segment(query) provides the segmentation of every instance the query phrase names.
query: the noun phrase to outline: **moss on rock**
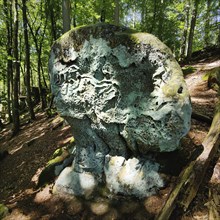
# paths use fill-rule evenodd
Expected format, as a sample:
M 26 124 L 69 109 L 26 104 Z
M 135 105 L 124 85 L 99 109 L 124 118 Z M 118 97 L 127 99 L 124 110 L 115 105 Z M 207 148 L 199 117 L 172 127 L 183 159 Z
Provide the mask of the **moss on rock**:
M 70 151 L 74 145 L 74 139 L 73 137 L 71 144 L 67 147 L 58 148 L 53 154 L 51 159 L 48 162 L 46 166 L 42 171 L 39 176 L 38 181 L 37 187 L 41 187 L 45 185 L 54 181 L 55 177 L 58 176 L 61 171 L 72 162 L 73 158 L 73 153 L 72 155 Z

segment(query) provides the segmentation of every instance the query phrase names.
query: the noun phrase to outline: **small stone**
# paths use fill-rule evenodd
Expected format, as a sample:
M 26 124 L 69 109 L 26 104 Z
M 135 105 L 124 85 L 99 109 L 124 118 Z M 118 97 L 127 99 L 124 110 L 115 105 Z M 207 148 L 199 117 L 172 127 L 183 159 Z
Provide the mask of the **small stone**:
M 97 201 L 99 202 L 95 202 L 91 203 L 90 207 L 92 212 L 97 215 L 99 216 L 103 215 L 109 211 L 109 204 L 105 201 Z
M 57 193 L 67 193 L 78 196 L 84 195 L 86 197 L 84 198 L 89 198 L 90 196 L 94 191 L 97 185 L 97 182 L 94 176 L 90 173 L 82 172 L 84 173 L 79 173 L 74 171 L 72 167 L 66 167 L 62 172 L 58 178 L 55 183 L 54 192 Z

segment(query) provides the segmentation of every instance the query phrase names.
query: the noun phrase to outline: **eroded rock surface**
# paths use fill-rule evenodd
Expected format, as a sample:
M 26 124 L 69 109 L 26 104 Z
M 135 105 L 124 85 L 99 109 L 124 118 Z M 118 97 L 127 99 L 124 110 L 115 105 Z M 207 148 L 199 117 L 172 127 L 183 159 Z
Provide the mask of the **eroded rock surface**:
M 49 63 L 52 91 L 55 97 L 55 101 L 58 111 L 71 125 L 76 144 L 75 158 L 71 168 L 66 168 L 57 180 L 56 188 L 78 195 L 87 195 L 92 193 L 100 182 L 107 182 L 107 187 L 114 192 L 143 197 L 154 192 L 153 188 L 162 186 L 162 181 L 157 174 L 158 164 L 152 164 L 152 172 L 149 176 L 149 163 L 145 158 L 149 152 L 169 152 L 178 148 L 180 139 L 187 133 L 190 127 L 191 109 L 188 91 L 180 68 L 169 49 L 155 37 L 146 33 L 137 33 L 127 28 L 104 24 L 100 24 L 73 29 L 56 41 L 52 48 Z M 152 187 L 145 187 L 150 177 Z M 137 178 L 138 182 L 134 183 L 132 178 Z M 83 181 L 89 181 L 84 188 Z M 110 185 L 110 178 L 114 179 Z M 78 181 L 80 186 L 76 187 Z M 131 178 L 127 178 L 130 174 Z

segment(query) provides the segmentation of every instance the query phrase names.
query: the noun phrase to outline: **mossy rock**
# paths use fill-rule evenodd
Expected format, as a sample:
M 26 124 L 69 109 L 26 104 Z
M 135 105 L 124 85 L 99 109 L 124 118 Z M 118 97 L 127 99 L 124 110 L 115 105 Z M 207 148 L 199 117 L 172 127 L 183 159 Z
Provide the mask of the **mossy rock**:
M 53 154 L 51 159 L 48 162 L 46 166 L 42 171 L 39 176 L 38 181 L 37 187 L 41 187 L 54 181 L 54 180 L 65 167 L 69 165 L 73 161 L 74 155 L 72 154 L 70 149 L 74 146 L 74 142 L 71 143 L 73 144 L 71 144 L 67 147 L 58 148 Z
M 0 204 L 0 219 L 3 219 L 9 212 L 8 208 L 3 204 Z
M 207 71 L 207 72 L 203 77 L 202 79 L 205 81 L 207 81 L 208 85 L 208 88 L 211 89 L 216 90 L 214 91 L 219 91 L 220 79 L 220 67 L 218 67 L 213 69 L 209 71 Z

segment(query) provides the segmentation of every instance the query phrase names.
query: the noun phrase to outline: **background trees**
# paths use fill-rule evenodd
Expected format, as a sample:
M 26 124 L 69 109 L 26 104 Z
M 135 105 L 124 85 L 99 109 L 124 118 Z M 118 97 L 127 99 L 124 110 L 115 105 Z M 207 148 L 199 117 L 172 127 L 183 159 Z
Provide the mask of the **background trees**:
M 20 80 L 20 64 L 18 42 L 18 33 L 19 27 L 18 8 L 18 0 L 14 0 L 12 4 L 13 4 L 14 23 L 13 24 L 14 28 L 13 29 L 13 58 L 14 66 L 13 70 L 14 74 L 13 79 L 13 118 L 14 125 L 13 132 L 14 134 L 18 133 L 20 125 L 19 114 L 19 100 Z
M 2 112 L 1 113 L 2 121 L 4 122 L 13 120 L 15 133 L 18 132 L 20 123 L 19 116 L 22 110 L 21 97 L 27 97 L 27 101 L 30 118 L 34 119 L 34 113 L 32 105 L 37 104 L 40 98 L 42 110 L 46 108 L 47 104 L 46 94 L 49 94 L 49 81 L 47 69 L 50 47 L 55 40 L 72 27 L 100 22 L 106 22 L 128 26 L 137 30 L 151 33 L 155 35 L 170 47 L 177 59 L 181 59 L 190 58 L 193 51 L 199 50 L 205 47 L 220 46 L 220 4 L 218 0 L 145 0 L 138 1 L 134 0 L 61 0 L 15 0 L 11 1 L 7 0 L 0 0 L 0 33 L 1 37 L 0 46 L 1 53 L 0 74 L 0 96 Z M 35 96 L 32 95 L 35 90 Z M 35 97 L 38 92 L 38 98 Z

